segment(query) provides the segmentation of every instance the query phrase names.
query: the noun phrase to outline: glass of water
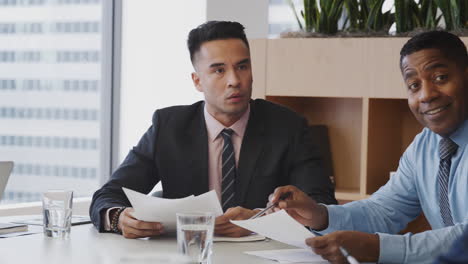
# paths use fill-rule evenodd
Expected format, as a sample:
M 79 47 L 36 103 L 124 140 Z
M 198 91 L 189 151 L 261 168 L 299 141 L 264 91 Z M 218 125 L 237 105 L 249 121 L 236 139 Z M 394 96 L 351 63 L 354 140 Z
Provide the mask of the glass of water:
M 70 237 L 71 223 L 72 211 L 73 191 L 65 190 L 49 190 L 43 194 L 43 222 L 44 234 L 48 237 L 61 238 L 66 239 Z
M 177 240 L 179 252 L 189 257 L 192 263 L 211 263 L 211 258 L 213 239 L 214 226 L 215 218 L 213 213 L 177 213 Z

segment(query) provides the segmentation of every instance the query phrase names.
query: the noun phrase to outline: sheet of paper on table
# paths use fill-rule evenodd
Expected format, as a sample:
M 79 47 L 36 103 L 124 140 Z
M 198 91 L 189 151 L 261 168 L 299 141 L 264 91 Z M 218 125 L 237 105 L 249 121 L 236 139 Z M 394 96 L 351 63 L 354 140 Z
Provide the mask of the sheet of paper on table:
M 29 227 L 28 225 L 28 230 L 26 231 L 17 232 L 5 234 L 1 234 L 0 237 L 1 238 L 5 238 L 21 236 L 33 234 L 40 233 L 44 232 L 42 226 L 40 226 L 30 225 Z
M 282 249 L 278 250 L 274 250 L 254 251 L 247 251 L 243 253 L 277 261 L 280 263 L 330 263 L 325 260 L 320 256 L 316 254 L 310 249 Z
M 12 222 L 17 223 L 31 225 L 37 225 L 42 226 L 43 224 L 43 216 L 41 215 L 26 215 L 22 218 L 18 218 Z M 72 215 L 71 224 L 72 226 L 91 223 L 91 220 L 89 216 L 83 215 Z
M 286 244 L 299 247 L 299 249 L 268 250 L 264 251 L 249 251 L 244 253 L 278 261 L 281 263 L 301 263 L 305 262 L 310 263 L 328 263 L 322 258 L 313 252 L 305 243 L 305 239 L 316 236 L 301 224 L 288 215 L 285 210 L 283 210 L 257 218 L 248 220 L 230 221 L 233 223 L 251 231 Z
M 17 232 L 23 232 L 28 230 L 28 226 L 23 224 L 11 223 L 0 223 L 0 234 L 5 234 Z
M 243 220 L 231 220 L 232 223 L 256 233 L 283 243 L 305 249 L 310 249 L 305 243 L 305 239 L 316 236 L 308 230 L 301 224 L 288 215 L 285 210 L 282 210 L 277 212 L 253 219 Z
M 159 222 L 163 224 L 166 232 L 176 231 L 176 213 L 189 213 L 210 212 L 214 213 L 215 217 L 222 215 L 223 213 L 221 206 L 215 191 L 213 190 L 197 196 L 190 196 L 178 199 L 169 199 L 150 196 L 126 188 L 122 188 L 135 211 L 133 213 L 134 217 L 140 220 L 154 222 Z
M 213 241 L 216 242 L 247 242 L 262 241 L 266 239 L 266 237 L 261 235 L 256 234 L 252 234 L 247 236 L 241 237 L 230 237 L 218 236 L 214 236 Z

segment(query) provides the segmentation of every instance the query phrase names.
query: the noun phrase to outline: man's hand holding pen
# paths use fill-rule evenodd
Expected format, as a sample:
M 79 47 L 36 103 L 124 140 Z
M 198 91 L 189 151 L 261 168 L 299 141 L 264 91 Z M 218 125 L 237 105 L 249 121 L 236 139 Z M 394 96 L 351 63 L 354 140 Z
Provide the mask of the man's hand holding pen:
M 274 193 L 269 196 L 269 204 L 278 204 L 272 209 L 275 211 L 283 209 L 287 211 L 289 215 L 302 224 L 317 230 L 321 230 L 327 228 L 328 224 L 328 213 L 326 207 L 318 204 L 306 194 L 294 186 L 289 185 L 287 186 L 279 187 L 275 189 Z M 285 199 L 280 199 L 280 197 L 287 193 L 291 194 Z
M 370 262 L 377 262 L 379 255 L 379 239 L 378 235 L 354 231 L 338 231 L 321 236 L 315 236 L 306 240 L 306 244 L 310 246 L 313 251 L 332 263 L 348 263 L 349 259 L 345 257 L 340 249 L 341 246 L 346 249 L 349 254 L 361 261 Z M 323 205 L 319 204 L 295 186 L 284 186 L 275 189 L 274 193 L 269 196 L 269 205 L 274 204 L 273 211 L 275 211 L 283 209 L 287 211 L 289 215 L 302 224 L 315 230 L 322 230 L 327 228 L 329 224 L 328 219 L 328 209 Z M 286 193 L 291 193 L 285 200 L 279 198 Z

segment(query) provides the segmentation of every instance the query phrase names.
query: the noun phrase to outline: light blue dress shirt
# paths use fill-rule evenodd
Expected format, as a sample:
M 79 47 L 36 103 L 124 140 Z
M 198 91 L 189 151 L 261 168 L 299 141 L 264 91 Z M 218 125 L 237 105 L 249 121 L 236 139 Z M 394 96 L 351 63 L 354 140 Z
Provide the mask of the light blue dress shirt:
M 449 137 L 458 145 L 458 149 L 452 158 L 448 190 L 451 211 L 455 225 L 450 227 L 444 227 L 438 204 L 439 190 L 437 178 L 439 163 L 438 145 L 441 137 L 427 128 L 417 135 L 400 160 L 399 167 L 395 175 L 382 187 L 368 199 L 349 203 L 341 206 L 335 205 L 328 205 L 329 221 L 329 227 L 320 233 L 327 233 L 339 230 L 354 230 L 378 234 L 380 241 L 380 250 L 379 263 L 432 263 L 438 255 L 447 251 L 452 244 L 463 232 L 468 226 L 468 119 Z M 394 235 L 405 227 L 407 223 L 419 215 L 422 210 L 433 230 L 417 234 Z

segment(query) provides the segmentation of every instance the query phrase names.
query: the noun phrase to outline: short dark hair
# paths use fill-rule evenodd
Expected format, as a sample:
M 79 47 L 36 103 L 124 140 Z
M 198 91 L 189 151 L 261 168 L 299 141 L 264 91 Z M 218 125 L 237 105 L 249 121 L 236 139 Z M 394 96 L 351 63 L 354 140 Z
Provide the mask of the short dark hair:
M 249 49 L 249 45 L 244 30 L 245 29 L 243 25 L 237 22 L 225 21 L 209 21 L 191 30 L 188 36 L 187 44 L 190 54 L 190 58 L 193 64 L 195 54 L 200 48 L 203 43 L 214 40 L 218 40 L 234 38 L 242 40 L 246 45 Z
M 431 31 L 420 33 L 416 35 L 406 42 L 406 43 L 402 48 L 400 52 L 400 68 L 404 57 L 418 51 L 425 49 L 438 49 L 448 59 L 455 61 L 456 64 L 465 69 L 468 65 L 468 59 L 467 50 L 465 45 L 461 39 L 457 36 L 451 33 L 444 31 Z

